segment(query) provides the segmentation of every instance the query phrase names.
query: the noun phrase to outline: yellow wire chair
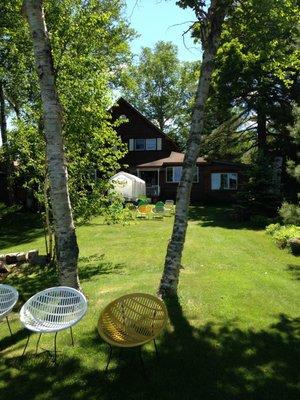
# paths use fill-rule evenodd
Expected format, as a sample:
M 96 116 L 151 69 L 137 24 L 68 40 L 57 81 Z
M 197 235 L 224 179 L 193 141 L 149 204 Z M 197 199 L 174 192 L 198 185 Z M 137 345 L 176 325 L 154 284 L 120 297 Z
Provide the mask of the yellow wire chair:
M 141 347 L 148 342 L 153 340 L 156 354 L 158 356 L 157 348 L 155 340 L 166 326 L 168 318 L 167 314 L 167 310 L 164 302 L 155 296 L 143 293 L 134 293 L 125 295 L 109 303 L 101 313 L 98 322 L 98 331 L 103 340 L 107 342 L 110 348 L 109 355 L 105 371 L 107 371 L 111 360 L 113 346 L 121 348 L 128 348 L 139 347 L 140 351 L 140 359 L 143 367 L 143 361 L 141 353 Z
M 174 201 L 172 200 L 166 200 L 164 206 L 168 216 L 174 215 L 175 213 L 175 208 Z
M 141 204 L 143 205 L 139 205 L 137 209 L 137 216 L 138 218 L 142 218 L 149 219 L 150 216 L 152 212 L 152 206 L 148 204 Z

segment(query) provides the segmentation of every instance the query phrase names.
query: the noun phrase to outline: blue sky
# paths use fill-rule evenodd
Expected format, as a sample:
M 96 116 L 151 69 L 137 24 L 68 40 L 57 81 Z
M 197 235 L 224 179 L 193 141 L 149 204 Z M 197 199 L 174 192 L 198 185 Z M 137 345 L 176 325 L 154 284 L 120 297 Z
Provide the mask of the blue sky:
M 178 56 L 181 61 L 192 61 L 199 60 L 201 55 L 200 46 L 195 45 L 187 33 L 184 40 L 182 35 L 188 28 L 195 19 L 193 12 L 189 9 L 182 9 L 175 4 L 175 0 L 137 0 L 126 0 L 127 7 L 126 14 L 131 26 L 136 30 L 140 37 L 134 40 L 132 44 L 132 50 L 135 54 L 139 54 L 141 47 L 153 47 L 156 42 L 160 40 L 167 41 L 171 41 L 178 46 Z

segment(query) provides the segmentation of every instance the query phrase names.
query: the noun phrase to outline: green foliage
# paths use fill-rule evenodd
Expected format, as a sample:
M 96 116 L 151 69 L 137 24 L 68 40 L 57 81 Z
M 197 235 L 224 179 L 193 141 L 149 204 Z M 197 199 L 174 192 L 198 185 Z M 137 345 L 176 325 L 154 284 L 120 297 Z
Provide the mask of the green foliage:
M 262 214 L 269 216 L 274 216 L 281 202 L 280 188 L 276 188 L 276 184 L 274 177 L 273 165 L 270 159 L 260 152 L 258 155 L 254 156 L 250 165 L 245 169 L 243 178 L 244 182 L 241 186 L 241 189 L 238 193 L 238 197 L 237 199 L 239 204 L 247 209 L 249 215 Z
M 124 197 L 117 193 L 112 192 L 106 200 L 107 204 L 103 210 L 104 220 L 107 225 L 118 224 L 126 225 L 134 219 L 133 212 L 129 208 L 125 206 Z
M 209 101 L 209 118 L 207 122 L 207 141 L 210 141 L 210 132 L 221 124 L 230 119 L 232 115 L 244 110 L 249 119 L 248 123 L 242 124 L 238 136 L 235 128 L 223 132 L 220 141 L 225 143 L 223 147 L 215 146 L 213 142 L 208 150 L 212 153 L 215 147 L 217 157 L 233 154 L 233 158 L 242 158 L 247 153 L 255 153 L 258 145 L 265 150 L 279 149 L 286 158 L 292 157 L 294 152 L 291 146 L 291 140 L 287 132 L 287 127 L 292 121 L 292 103 L 297 97 L 297 78 L 299 74 L 300 64 L 299 50 L 295 45 L 295 37 L 300 19 L 300 5 L 298 0 L 264 0 L 260 1 L 252 0 L 246 0 L 242 2 L 236 2 L 236 6 L 231 8 L 223 27 L 221 42 L 217 55 L 217 59 Z
M 284 202 L 281 207 L 279 211 L 279 214 L 283 220 L 285 224 L 294 224 L 300 226 L 300 208 L 298 204 L 294 204 L 286 202 Z
M 289 240 L 290 239 L 296 238 L 300 236 L 300 227 L 295 225 L 289 225 L 287 226 L 283 226 L 275 231 L 272 236 L 275 241 L 277 246 L 280 248 L 284 248 L 286 247 Z
M 79 221 L 84 221 L 101 209 L 108 187 L 107 180 L 120 167 L 119 162 L 126 152 L 126 147 L 121 142 L 115 131 L 108 112 L 112 99 L 111 88 L 119 86 L 123 78 L 123 67 L 130 59 L 128 40 L 134 35 L 122 15 L 123 0 L 91 0 L 83 2 L 79 0 L 67 0 L 63 2 L 44 1 L 47 26 L 51 40 L 56 78 L 56 83 L 63 111 L 63 135 L 66 159 L 68 166 L 70 196 L 75 217 Z M 15 178 L 26 187 L 31 189 L 40 203 L 45 202 L 45 182 L 47 174 L 44 136 L 41 106 L 32 53 L 32 46 L 25 20 L 20 18 L 18 12 L 21 8 L 21 1 L 14 2 L 10 1 L 5 9 L 5 27 L 0 32 L 0 62 L 6 83 L 13 82 L 14 76 L 24 78 L 14 83 L 18 90 L 18 114 L 13 120 L 13 128 L 9 134 L 11 157 L 18 162 Z M 11 74 L 11 65 L 14 69 Z M 5 56 L 8 52 L 9 58 Z
M 199 75 L 200 63 L 180 62 L 177 55 L 178 51 L 176 46 L 170 42 L 159 41 L 155 44 L 154 49 L 147 48 L 143 48 L 138 63 L 129 69 L 130 84 L 124 89 L 125 96 L 135 107 L 145 115 L 164 132 L 174 139 L 184 148 L 190 122 L 190 118 L 194 100 L 194 96 Z
M 281 225 L 278 223 L 271 223 L 273 224 L 269 224 L 266 228 L 266 233 L 267 233 L 272 236 L 281 228 Z

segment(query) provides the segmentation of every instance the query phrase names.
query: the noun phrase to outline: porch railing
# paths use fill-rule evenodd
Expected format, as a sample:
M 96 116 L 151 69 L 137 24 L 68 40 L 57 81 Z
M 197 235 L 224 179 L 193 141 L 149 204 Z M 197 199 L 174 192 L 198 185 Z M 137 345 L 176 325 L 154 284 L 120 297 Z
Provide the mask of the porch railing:
M 158 185 L 154 185 L 150 186 L 146 186 L 146 194 L 148 197 L 159 196 L 160 194 L 160 186 Z

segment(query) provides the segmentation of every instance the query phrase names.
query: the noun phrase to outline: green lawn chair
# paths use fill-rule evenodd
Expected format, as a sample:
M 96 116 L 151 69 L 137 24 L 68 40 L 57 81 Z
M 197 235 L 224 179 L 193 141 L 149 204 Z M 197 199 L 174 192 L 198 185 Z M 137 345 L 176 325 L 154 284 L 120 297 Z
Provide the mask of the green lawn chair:
M 162 220 L 166 214 L 166 211 L 164 206 L 162 202 L 158 202 L 161 203 L 162 203 L 162 205 L 157 203 L 156 204 L 154 208 L 152 209 L 153 217 L 154 219 L 158 219 Z

